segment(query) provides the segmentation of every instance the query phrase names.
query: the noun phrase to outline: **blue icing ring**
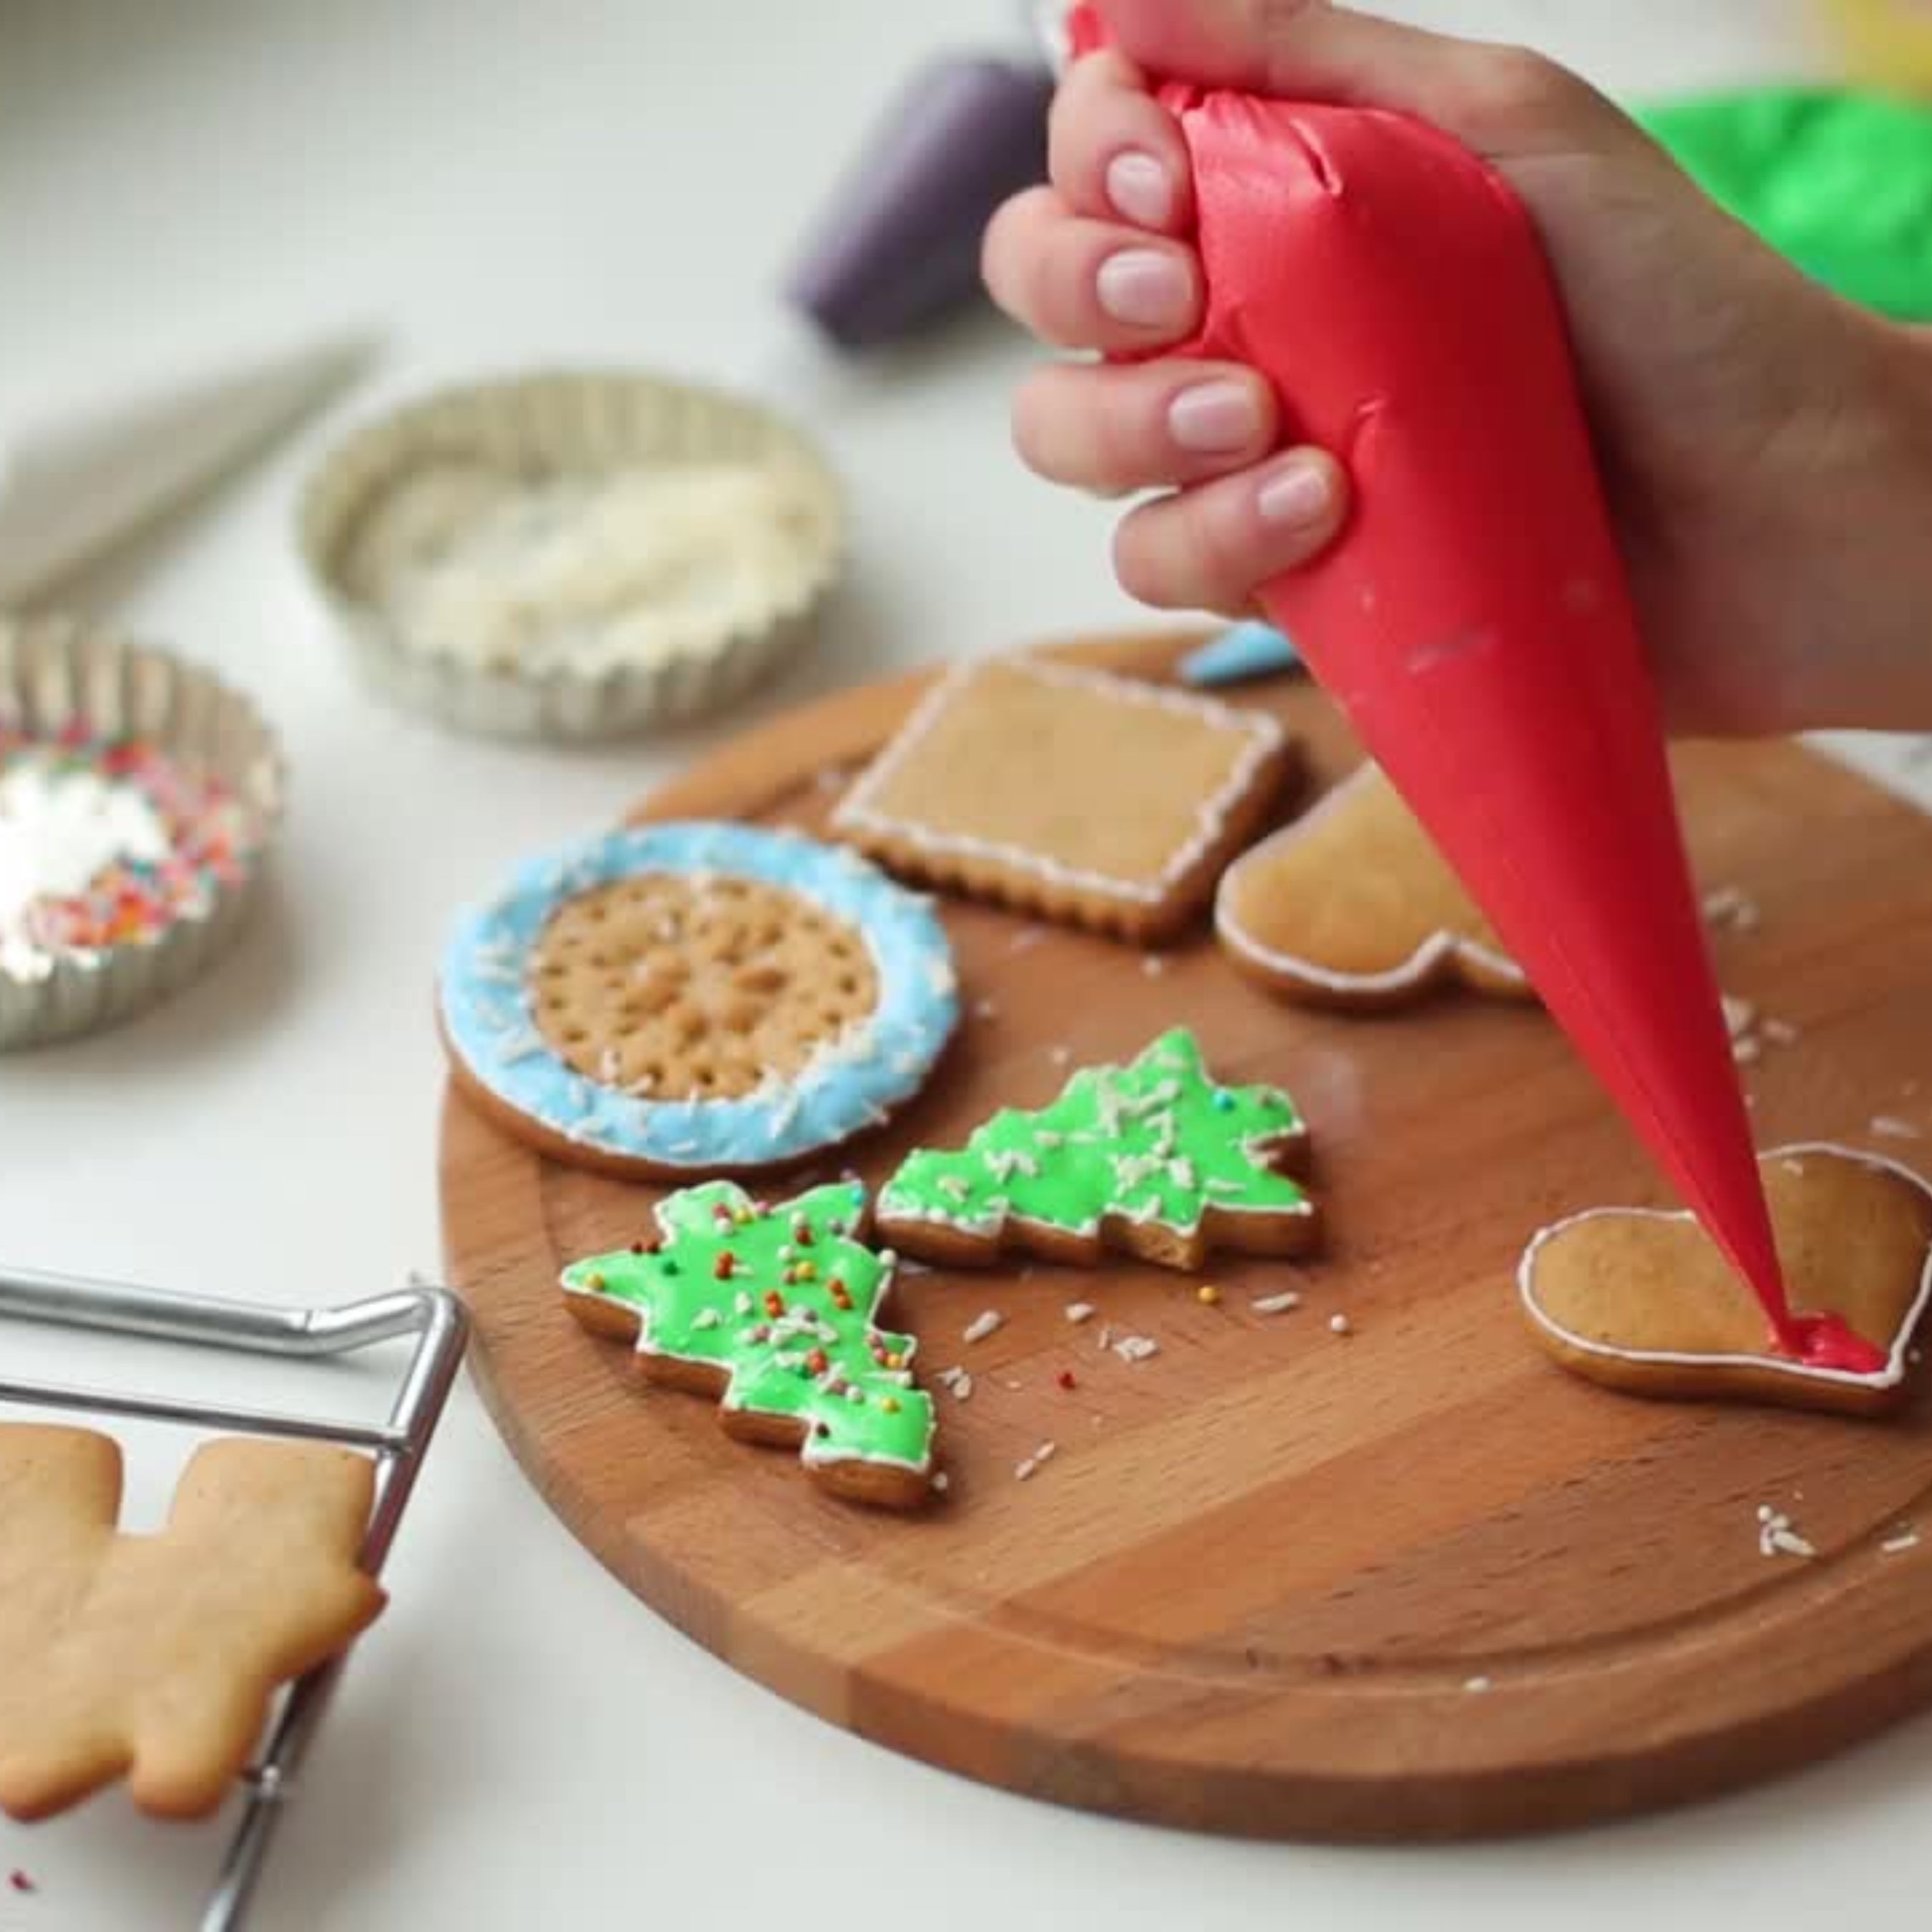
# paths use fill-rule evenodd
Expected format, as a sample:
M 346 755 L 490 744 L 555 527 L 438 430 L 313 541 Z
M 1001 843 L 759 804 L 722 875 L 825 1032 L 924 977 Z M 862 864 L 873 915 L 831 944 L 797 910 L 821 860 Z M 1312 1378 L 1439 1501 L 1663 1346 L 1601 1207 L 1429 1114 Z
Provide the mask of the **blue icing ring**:
M 805 1157 L 878 1124 L 922 1087 L 958 1021 L 957 982 L 949 940 L 928 902 L 900 887 L 856 853 L 792 834 L 721 821 L 652 824 L 604 834 L 523 865 L 502 895 L 464 918 L 445 954 L 439 991 L 446 1041 L 471 1077 L 502 1103 L 541 1128 L 599 1154 L 676 1174 L 770 1166 Z M 526 991 L 530 954 L 556 909 L 577 895 L 646 873 L 733 874 L 794 892 L 856 928 L 871 952 L 879 985 L 876 1009 L 861 1031 L 818 1052 L 791 1079 L 764 1092 L 727 1099 L 652 1101 L 586 1078 L 552 1048 L 536 1024 Z

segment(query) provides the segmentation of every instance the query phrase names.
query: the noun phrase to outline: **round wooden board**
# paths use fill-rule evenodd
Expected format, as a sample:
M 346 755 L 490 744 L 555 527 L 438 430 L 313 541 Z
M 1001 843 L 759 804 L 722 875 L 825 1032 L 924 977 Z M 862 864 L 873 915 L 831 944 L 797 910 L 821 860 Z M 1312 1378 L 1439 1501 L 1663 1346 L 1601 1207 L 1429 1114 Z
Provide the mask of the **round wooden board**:
M 1286 1085 L 1312 1124 L 1329 1241 L 1318 1262 L 1214 1264 L 1220 1305 L 1202 1305 L 1191 1279 L 1136 1266 L 909 1277 L 898 1302 L 928 1374 L 961 1362 L 976 1379 L 970 1402 L 940 1397 L 948 1494 L 924 1516 L 872 1514 L 818 1494 L 789 1456 L 734 1444 L 705 1401 L 640 1384 L 622 1349 L 583 1333 L 559 1306 L 559 1264 L 640 1233 L 654 1193 L 545 1163 L 450 1101 L 441 1162 L 448 1265 L 476 1315 L 475 1370 L 512 1449 L 565 1523 L 628 1588 L 726 1660 L 826 1718 L 899 1750 L 1028 1795 L 1172 1824 L 1240 1833 L 1395 1839 L 1541 1828 L 1673 1802 L 1758 1778 L 1844 1746 L 1932 1696 L 1932 1406 L 1922 1390 L 1888 1424 L 1633 1401 L 1570 1380 L 1531 1346 L 1514 1298 L 1517 1256 L 1537 1226 L 1583 1204 L 1657 1201 L 1659 1184 L 1540 1012 L 1452 998 L 1406 1016 L 1359 1021 L 1276 1005 L 1234 976 L 1204 934 L 1159 959 L 962 903 L 946 904 L 971 1017 L 922 1101 L 850 1156 L 874 1184 L 915 1142 L 955 1144 L 994 1106 L 1043 1103 L 1073 1064 L 1127 1057 L 1166 1025 L 1191 1023 L 1222 1077 Z M 1932 822 L 1796 748 L 1690 747 L 1678 769 L 1701 880 L 1745 888 L 1762 907 L 1762 929 L 1718 939 L 1724 982 L 1802 1031 L 1749 1072 L 1761 1142 L 1835 1138 L 1870 1145 L 1875 1115 L 1932 1120 L 1912 1082 L 1932 992 Z M 838 695 L 739 741 L 650 801 L 645 816 L 733 816 L 818 828 L 844 776 L 883 742 L 921 688 L 916 679 Z M 1357 756 L 1318 692 L 1280 680 L 1253 694 L 1304 734 L 1320 786 Z M 1064 1314 L 1078 1299 L 1161 1351 L 1129 1366 Z M 1178 648 L 1172 635 L 1085 646 L 1086 655 L 1159 676 Z M 1761 1556 L 1757 1508 L 1788 1511 L 1818 1558 Z M 990 1340 L 968 1346 L 961 1330 L 985 1308 L 1006 1318 Z M 1251 1302 L 1293 1286 L 1305 1305 L 1270 1318 Z M 1015 1468 L 1048 1441 L 1058 1454 L 1029 1482 Z M 1882 1549 L 1922 1519 L 1922 1546 Z

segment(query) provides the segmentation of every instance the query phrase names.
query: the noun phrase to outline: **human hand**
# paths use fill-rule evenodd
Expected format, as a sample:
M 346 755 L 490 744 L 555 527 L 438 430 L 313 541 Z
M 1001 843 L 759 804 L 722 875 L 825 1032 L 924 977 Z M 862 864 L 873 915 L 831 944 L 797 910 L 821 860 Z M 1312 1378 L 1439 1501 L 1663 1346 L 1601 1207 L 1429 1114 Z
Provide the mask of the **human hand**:
M 1741 734 L 1838 723 L 1932 727 L 1932 660 L 1918 614 L 1932 596 L 1924 521 L 1932 504 L 1932 339 L 1868 316 L 1808 280 L 1712 204 L 1637 127 L 1580 79 L 1531 53 L 1440 37 L 1305 0 L 1108 0 L 1104 9 L 1122 48 L 1078 63 L 1053 110 L 1051 184 L 1010 202 L 988 231 L 986 280 L 1002 305 L 1045 339 L 1072 349 L 1154 352 L 1192 335 L 1201 317 L 1187 156 L 1178 128 L 1147 92 L 1148 70 L 1268 94 L 1371 104 L 1410 112 L 1441 126 L 1501 170 L 1536 220 L 1564 300 L 1612 510 L 1670 719 L 1676 729 Z M 1280 448 L 1279 406 L 1266 382 L 1244 368 L 1162 357 L 1125 367 L 1064 363 L 1037 372 L 1016 399 L 1015 438 L 1028 463 L 1049 478 L 1108 494 L 1165 491 L 1125 515 L 1115 540 L 1116 571 L 1130 592 L 1161 606 L 1248 610 L 1257 586 L 1316 556 L 1346 518 L 1347 479 L 1323 452 Z

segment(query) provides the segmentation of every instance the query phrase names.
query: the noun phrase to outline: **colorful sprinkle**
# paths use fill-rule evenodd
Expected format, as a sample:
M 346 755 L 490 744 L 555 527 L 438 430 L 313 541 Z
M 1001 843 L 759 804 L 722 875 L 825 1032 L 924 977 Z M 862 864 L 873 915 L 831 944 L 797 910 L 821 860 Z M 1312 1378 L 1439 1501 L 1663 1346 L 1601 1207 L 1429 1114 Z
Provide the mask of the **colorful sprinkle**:
M 1071 1391 L 1077 1387 L 1077 1378 L 1072 1370 L 1062 1370 L 1058 1374 L 1056 1378 L 1058 1387 L 1063 1390 Z
M 36 795 L 51 812 L 73 782 L 96 796 L 119 794 L 147 818 L 150 850 L 123 850 L 109 860 L 82 889 L 32 897 L 0 922 L 0 957 L 16 976 L 38 977 L 56 955 L 154 944 L 177 922 L 207 916 L 221 890 L 241 883 L 265 830 L 243 800 L 218 780 L 192 775 L 142 739 L 100 736 L 78 721 L 56 737 L 34 737 L 14 727 L 0 726 L 0 794 L 11 794 L 23 812 Z M 14 815 L 0 796 L 0 816 Z M 32 837 L 32 819 L 21 826 Z
M 1203 1283 L 1196 1290 L 1196 1300 L 1204 1306 L 1212 1306 L 1218 1305 L 1222 1300 L 1222 1293 L 1218 1286 L 1210 1283 Z

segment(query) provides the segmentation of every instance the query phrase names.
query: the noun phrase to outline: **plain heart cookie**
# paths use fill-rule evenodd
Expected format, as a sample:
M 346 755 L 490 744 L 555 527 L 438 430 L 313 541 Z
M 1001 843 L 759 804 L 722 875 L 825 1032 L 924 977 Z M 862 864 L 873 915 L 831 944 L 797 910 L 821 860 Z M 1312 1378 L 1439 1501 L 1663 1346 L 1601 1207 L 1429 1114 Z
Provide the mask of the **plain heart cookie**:
M 1831 1145 L 1802 1144 L 1762 1155 L 1760 1162 L 1792 1306 L 1802 1313 L 1836 1315 L 1886 1354 L 1883 1367 L 1868 1375 L 1799 1362 L 1770 1351 L 1763 1312 L 1753 1294 L 1688 1214 L 1631 1208 L 1592 1209 L 1541 1231 L 1528 1245 L 1518 1272 L 1521 1303 L 1538 1342 L 1572 1372 L 1629 1393 L 1662 1397 L 1753 1400 L 1842 1412 L 1876 1414 L 1894 1405 L 1904 1394 L 1908 1347 L 1932 1292 L 1932 1185 L 1903 1166 L 1874 1155 Z
M 1522 1000 L 1535 998 L 1522 970 L 1510 958 L 1422 827 L 1378 768 L 1366 764 L 1305 814 L 1249 851 L 1223 874 L 1216 903 L 1216 934 L 1236 966 L 1271 990 L 1290 999 L 1375 1009 L 1408 1003 L 1442 986 L 1459 983 L 1483 994 Z

